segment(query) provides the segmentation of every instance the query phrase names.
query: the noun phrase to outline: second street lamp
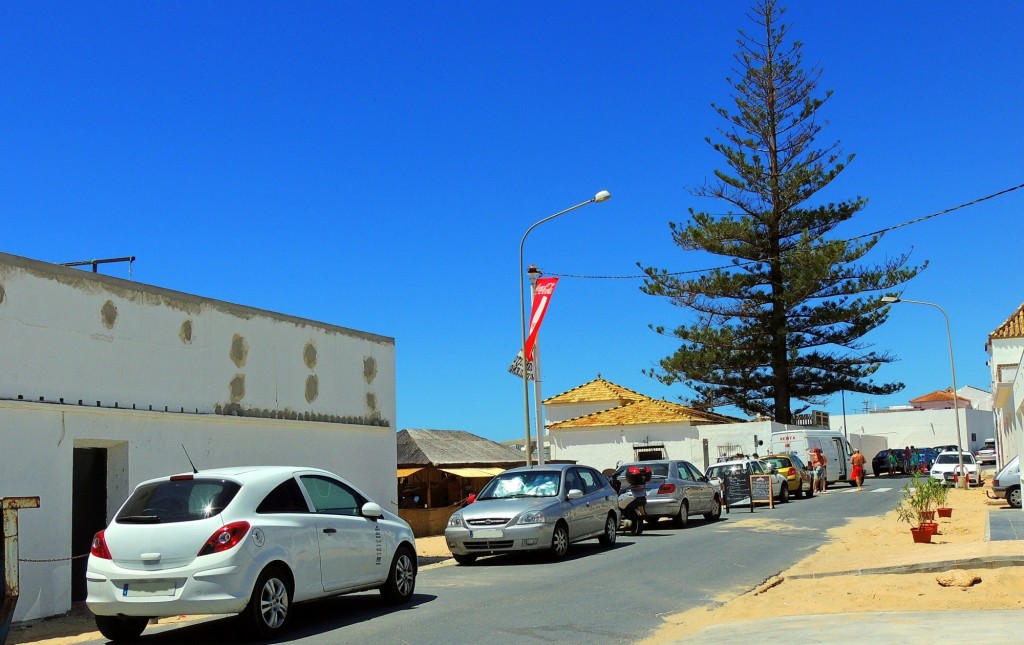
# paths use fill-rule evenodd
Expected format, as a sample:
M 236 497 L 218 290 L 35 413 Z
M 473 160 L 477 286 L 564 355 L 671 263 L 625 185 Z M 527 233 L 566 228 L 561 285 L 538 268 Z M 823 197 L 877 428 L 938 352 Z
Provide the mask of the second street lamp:
M 523 360 L 522 370 L 525 422 L 526 462 L 527 466 L 532 465 L 531 427 L 530 417 L 528 359 L 527 345 L 527 334 L 524 285 L 523 251 L 526 239 L 530 232 L 540 225 L 576 209 L 592 203 L 601 203 L 611 198 L 609 191 L 602 190 L 592 198 L 556 213 L 536 222 L 527 229 L 522 238 L 519 249 L 519 275 L 521 322 L 521 347 Z M 543 455 L 539 452 L 540 460 L 543 464 Z M 541 445 L 539 451 L 544 450 Z
M 963 447 L 959 417 L 958 400 L 954 361 L 952 340 L 948 315 L 942 307 L 937 304 L 929 302 L 904 299 L 892 296 L 883 296 L 880 301 L 887 303 L 906 303 L 924 305 L 937 308 L 943 315 L 946 327 L 949 349 L 949 355 L 952 379 L 953 397 L 953 407 L 957 439 L 960 478 L 963 482 L 963 488 L 969 488 L 969 475 L 964 471 L 963 452 Z

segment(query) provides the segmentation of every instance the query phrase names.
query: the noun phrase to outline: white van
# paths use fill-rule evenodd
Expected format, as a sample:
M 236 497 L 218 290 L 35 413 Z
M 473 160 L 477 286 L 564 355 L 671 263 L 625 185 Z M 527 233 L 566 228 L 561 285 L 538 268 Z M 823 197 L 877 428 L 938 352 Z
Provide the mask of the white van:
M 810 451 L 820 447 L 826 459 L 826 475 L 828 483 L 842 482 L 850 484 L 850 459 L 852 452 L 851 446 L 842 432 L 826 429 L 807 429 L 796 427 L 773 433 L 770 439 L 771 454 L 781 454 L 794 453 L 804 461 L 808 461 Z

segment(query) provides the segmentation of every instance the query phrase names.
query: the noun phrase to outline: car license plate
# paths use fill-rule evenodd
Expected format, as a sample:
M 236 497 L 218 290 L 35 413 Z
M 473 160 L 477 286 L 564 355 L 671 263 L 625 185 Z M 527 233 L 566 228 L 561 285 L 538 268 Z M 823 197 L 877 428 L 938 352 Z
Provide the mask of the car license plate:
M 173 581 L 165 580 L 160 580 L 156 581 L 149 581 L 126 583 L 122 585 L 122 597 L 128 597 L 169 596 L 173 596 L 175 592 L 175 585 Z
M 502 529 L 482 529 L 470 531 L 470 537 L 480 539 L 501 538 L 503 537 L 503 533 Z

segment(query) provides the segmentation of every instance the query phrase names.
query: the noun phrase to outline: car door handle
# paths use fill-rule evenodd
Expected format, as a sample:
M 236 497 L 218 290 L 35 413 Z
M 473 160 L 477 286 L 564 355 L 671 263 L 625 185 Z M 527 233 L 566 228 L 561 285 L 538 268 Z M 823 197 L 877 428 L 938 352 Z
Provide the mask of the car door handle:
M 324 528 L 322 533 L 329 534 L 334 534 L 338 531 L 337 530 L 333 528 Z

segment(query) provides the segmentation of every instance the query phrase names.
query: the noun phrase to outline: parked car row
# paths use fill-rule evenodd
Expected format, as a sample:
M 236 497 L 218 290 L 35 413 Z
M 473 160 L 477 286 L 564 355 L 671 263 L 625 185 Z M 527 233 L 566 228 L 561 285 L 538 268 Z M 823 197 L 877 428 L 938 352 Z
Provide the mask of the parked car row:
M 871 466 L 872 474 L 877 477 L 884 473 L 890 476 L 897 474 L 910 474 L 913 470 L 913 463 L 908 459 L 906 449 L 893 448 L 880 450 L 871 460 Z M 930 471 L 939 453 L 935 448 L 914 448 L 913 452 L 917 454 L 918 466 L 918 472 L 925 473 Z M 891 454 L 895 459 L 890 459 Z

